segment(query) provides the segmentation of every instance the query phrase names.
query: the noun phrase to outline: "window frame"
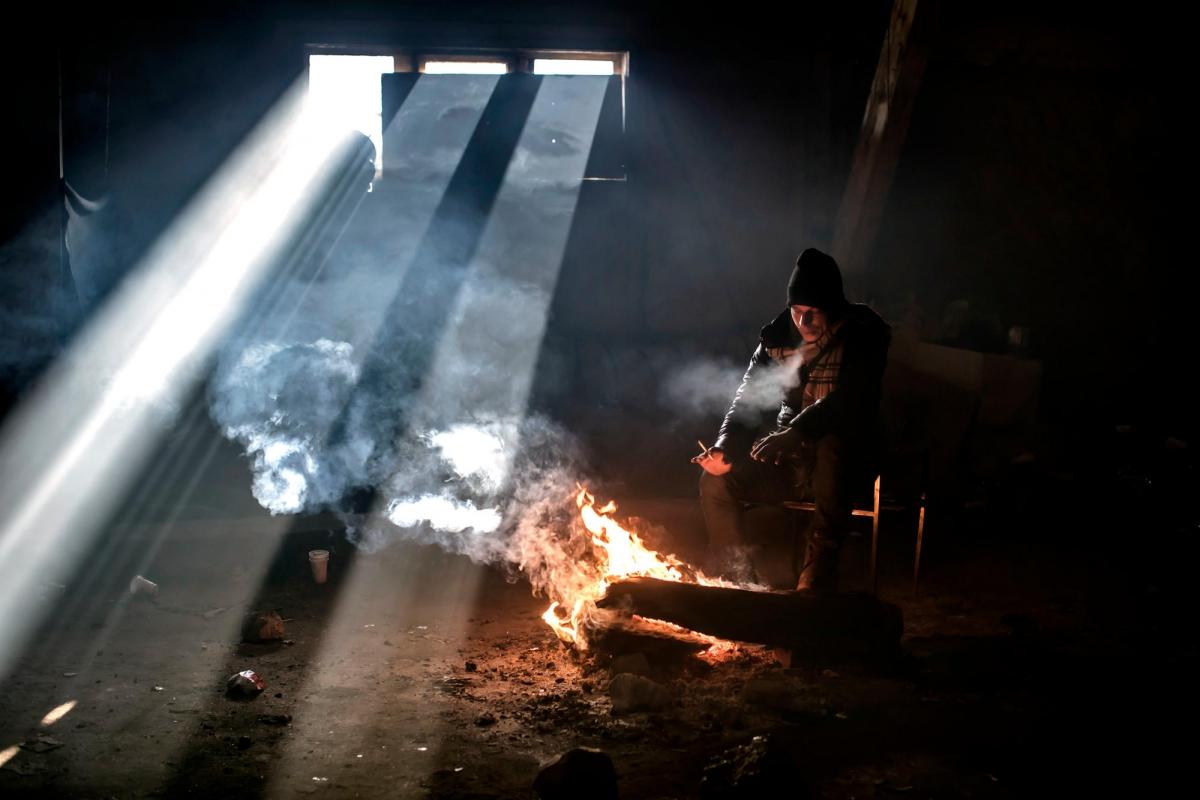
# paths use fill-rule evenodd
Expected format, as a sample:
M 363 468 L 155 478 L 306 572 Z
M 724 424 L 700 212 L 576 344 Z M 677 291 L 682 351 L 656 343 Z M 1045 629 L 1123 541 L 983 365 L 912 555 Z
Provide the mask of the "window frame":
M 349 56 L 391 56 L 393 60 L 393 73 L 422 73 L 426 61 L 504 61 L 508 66 L 507 74 L 516 73 L 533 74 L 535 59 L 556 59 L 612 61 L 614 70 L 612 76 L 620 79 L 620 127 L 622 136 L 626 135 L 627 102 L 626 86 L 630 71 L 630 54 L 628 50 L 592 50 L 537 48 L 507 48 L 417 47 L 316 43 L 311 42 L 304 45 L 304 63 L 306 71 L 312 55 Z M 608 178 L 584 177 L 585 181 L 613 181 L 624 183 L 628 178 Z
M 308 43 L 304 49 L 305 65 L 310 55 L 356 55 L 389 56 L 393 57 L 394 73 L 422 72 L 427 61 L 502 61 L 508 65 L 508 72 L 533 73 L 534 59 L 557 59 L 611 61 L 614 68 L 613 75 L 621 77 L 622 85 L 629 74 L 629 51 L 610 50 L 533 49 L 402 47 Z

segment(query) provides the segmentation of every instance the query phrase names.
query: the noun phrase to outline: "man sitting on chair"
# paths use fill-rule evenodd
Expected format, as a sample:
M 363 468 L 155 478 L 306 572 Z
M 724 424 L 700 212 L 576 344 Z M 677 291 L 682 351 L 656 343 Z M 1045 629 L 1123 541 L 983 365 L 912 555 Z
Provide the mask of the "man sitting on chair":
M 854 487 L 868 480 L 878 436 L 877 417 L 891 328 L 868 306 L 846 302 L 840 270 L 831 256 L 810 247 L 798 259 L 787 287 L 788 308 L 762 329 L 758 346 L 721 426 L 715 446 L 693 460 L 701 466 L 700 498 L 709 540 L 709 569 L 732 576 L 745 568 L 743 514 L 746 504 L 772 504 L 808 498 L 815 504 L 797 588 L 823 592 L 837 591 L 839 549 L 850 524 Z M 780 380 L 785 389 L 773 432 L 755 440 L 761 417 L 744 401 L 765 381 Z

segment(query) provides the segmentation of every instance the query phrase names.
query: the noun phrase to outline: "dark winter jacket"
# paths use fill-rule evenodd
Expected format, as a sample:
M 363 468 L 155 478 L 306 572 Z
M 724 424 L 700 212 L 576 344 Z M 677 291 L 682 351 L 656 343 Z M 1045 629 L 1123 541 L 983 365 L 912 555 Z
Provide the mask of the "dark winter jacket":
M 785 392 L 776 419 L 776 426 L 798 428 L 803 441 L 814 441 L 833 431 L 852 440 L 864 440 L 876 435 L 882 381 L 890 339 L 890 328 L 876 312 L 863 304 L 852 304 L 835 336 L 843 342 L 842 361 L 835 389 L 827 396 L 800 411 L 805 372 L 801 366 L 798 384 Z M 737 456 L 748 451 L 761 425 L 761 411 L 742 402 L 744 397 L 755 395 L 755 384 L 777 368 L 783 359 L 782 351 L 791 351 L 802 343 L 789 312 L 785 310 L 762 329 L 758 346 L 722 424 L 715 446 Z

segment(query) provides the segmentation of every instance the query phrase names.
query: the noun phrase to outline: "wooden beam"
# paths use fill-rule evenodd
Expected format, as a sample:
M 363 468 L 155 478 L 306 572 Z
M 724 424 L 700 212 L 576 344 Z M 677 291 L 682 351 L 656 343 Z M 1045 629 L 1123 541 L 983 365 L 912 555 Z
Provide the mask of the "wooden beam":
M 927 59 L 927 45 L 931 0 L 922 0 L 918 18 L 918 0 L 895 0 L 868 98 L 850 172 L 834 226 L 833 254 L 845 274 L 852 275 L 864 267 L 871 252 L 906 134 Z
M 791 649 L 854 651 L 864 654 L 890 652 L 898 646 L 903 627 L 900 610 L 866 593 L 829 595 L 790 591 L 760 591 L 706 586 L 639 577 L 615 582 L 597 604 L 601 609 L 619 609 L 642 617 L 667 621 L 691 630 L 730 640 L 763 644 Z

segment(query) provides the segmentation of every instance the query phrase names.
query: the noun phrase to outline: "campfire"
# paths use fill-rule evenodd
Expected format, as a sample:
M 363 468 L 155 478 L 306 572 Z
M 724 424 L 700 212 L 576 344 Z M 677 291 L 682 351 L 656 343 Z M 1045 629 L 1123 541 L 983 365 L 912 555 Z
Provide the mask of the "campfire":
M 735 641 L 767 645 L 793 652 L 816 650 L 858 655 L 892 653 L 898 645 L 902 627 L 899 609 L 865 593 L 815 595 L 808 592 L 765 590 L 761 587 L 740 587 L 719 578 L 712 578 L 670 554 L 661 554 L 646 546 L 639 535 L 615 521 L 616 504 L 611 501 L 597 509 L 594 496 L 580 485 L 576 498 L 582 524 L 591 539 L 595 579 L 568 592 L 557 586 L 561 599 L 551 603 L 541 617 L 563 641 L 585 651 L 596 631 L 608 635 L 618 628 L 626 638 L 658 637 L 717 657 L 736 648 Z
M 579 486 L 576 501 L 582 524 L 590 536 L 597 562 L 598 578 L 566 602 L 552 602 L 541 617 L 562 640 L 582 650 L 588 649 L 588 642 L 583 625 L 596 611 L 597 603 L 605 598 L 611 585 L 619 581 L 637 577 L 710 586 L 729 585 L 725 581 L 710 578 L 673 555 L 659 553 L 647 547 L 637 533 L 627 529 L 613 518 L 617 508 L 613 500 L 597 509 L 594 496 L 584 486 Z M 727 644 L 713 638 L 713 644 Z

